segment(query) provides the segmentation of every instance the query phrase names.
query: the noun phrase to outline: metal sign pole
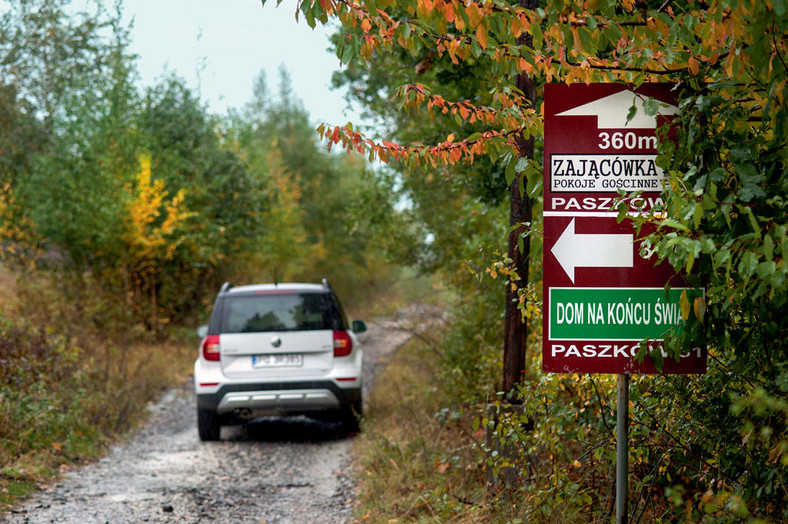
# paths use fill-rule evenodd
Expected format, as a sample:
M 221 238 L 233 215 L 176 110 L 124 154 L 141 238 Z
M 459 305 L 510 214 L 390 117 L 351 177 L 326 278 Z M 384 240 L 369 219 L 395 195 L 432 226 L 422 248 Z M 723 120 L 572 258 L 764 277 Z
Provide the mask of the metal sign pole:
M 617 433 L 616 500 L 616 524 L 628 524 L 629 520 L 627 499 L 628 493 L 628 458 L 629 394 L 629 386 L 630 376 L 626 374 L 617 374 Z

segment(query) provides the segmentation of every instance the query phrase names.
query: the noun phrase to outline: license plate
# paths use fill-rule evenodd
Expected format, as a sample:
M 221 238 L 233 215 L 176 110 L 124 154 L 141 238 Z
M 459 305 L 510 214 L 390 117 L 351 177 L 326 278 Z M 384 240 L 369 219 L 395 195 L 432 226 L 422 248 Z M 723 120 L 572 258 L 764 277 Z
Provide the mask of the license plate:
M 258 368 L 281 367 L 299 367 L 303 365 L 303 354 L 264 354 L 260 355 L 252 355 L 252 368 Z

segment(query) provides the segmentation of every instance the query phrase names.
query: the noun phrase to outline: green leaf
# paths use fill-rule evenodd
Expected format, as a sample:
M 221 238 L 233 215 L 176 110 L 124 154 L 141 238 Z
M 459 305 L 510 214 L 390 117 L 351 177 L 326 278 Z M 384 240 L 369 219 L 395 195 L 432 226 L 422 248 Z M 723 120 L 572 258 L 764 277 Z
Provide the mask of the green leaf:
M 635 119 L 635 117 L 637 113 L 637 106 L 633 103 L 631 107 L 629 108 L 626 119 L 626 122 L 631 122 L 634 117 Z
M 772 261 L 773 257 L 774 249 L 774 242 L 771 237 L 768 231 L 764 237 L 764 242 L 762 246 L 762 251 L 767 261 Z
M 747 216 L 749 220 L 753 230 L 755 233 L 757 239 L 760 240 L 761 238 L 761 229 L 759 224 L 753 212 L 751 207 L 747 206 L 740 206 L 743 210 Z
M 704 207 L 700 204 L 696 204 L 693 216 L 693 222 L 696 229 L 700 226 L 702 220 L 704 215 Z
M 505 178 L 507 186 L 511 186 L 515 179 L 517 175 L 517 162 L 514 161 L 513 156 L 511 152 L 504 154 L 502 161 L 505 166 Z
M 771 275 L 775 273 L 776 269 L 776 263 L 773 261 L 765 261 L 758 264 L 755 269 L 755 272 L 758 277 L 763 280 L 767 280 Z
M 743 255 L 738 267 L 739 272 L 745 280 L 748 280 L 754 273 L 758 264 L 758 256 L 754 253 L 750 251 L 746 251 Z
M 578 33 L 582 46 L 584 52 L 593 55 L 597 53 L 597 47 L 596 43 L 593 38 L 591 31 L 589 31 L 590 28 L 581 27 L 578 28 Z M 588 18 L 593 19 L 592 16 Z
M 653 361 L 658 372 L 662 372 L 664 368 L 664 359 L 660 350 L 661 349 L 657 348 L 649 353 Z
M 644 358 L 648 353 L 648 345 L 646 339 L 640 342 L 638 351 L 634 359 L 639 362 L 643 362 Z
M 541 28 L 539 24 L 532 24 L 532 31 L 533 49 L 541 49 L 543 44 L 544 36 L 542 32 Z
M 690 229 L 682 223 L 676 220 L 672 219 L 667 219 L 660 221 L 660 225 L 668 228 L 677 229 L 689 233 Z
M 649 116 L 654 116 L 658 114 L 661 105 L 659 101 L 652 97 L 648 97 L 643 103 L 644 113 Z
M 764 182 L 765 177 L 752 162 L 747 161 L 736 166 L 735 170 L 741 183 L 741 187 L 738 193 L 740 199 L 745 202 L 749 202 L 755 199 L 766 197 L 766 193 L 760 185 Z

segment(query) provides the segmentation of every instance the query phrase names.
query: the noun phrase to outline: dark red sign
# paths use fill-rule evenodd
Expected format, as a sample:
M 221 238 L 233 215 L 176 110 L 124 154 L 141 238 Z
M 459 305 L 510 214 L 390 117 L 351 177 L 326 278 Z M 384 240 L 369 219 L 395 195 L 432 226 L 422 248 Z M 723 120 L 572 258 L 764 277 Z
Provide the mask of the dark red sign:
M 634 358 L 644 340 L 651 350 L 660 351 L 665 334 L 671 329 L 681 329 L 682 321 L 679 304 L 682 292 L 695 293 L 667 263 L 657 266 L 653 260 L 641 254 L 641 247 L 629 218 L 619 222 L 619 212 L 614 206 L 622 191 L 627 194 L 639 191 L 639 196 L 630 202 L 629 213 L 643 213 L 662 201 L 664 171 L 656 164 L 657 146 L 657 129 L 678 112 L 668 84 L 648 84 L 634 90 L 619 84 L 548 84 L 545 92 L 544 300 L 543 370 L 553 372 L 628 373 L 657 373 L 650 356 L 640 363 Z M 679 362 L 669 358 L 664 359 L 663 373 L 704 373 L 706 364 L 705 349 L 700 348 L 682 356 Z M 665 283 L 670 283 L 671 292 L 665 293 Z

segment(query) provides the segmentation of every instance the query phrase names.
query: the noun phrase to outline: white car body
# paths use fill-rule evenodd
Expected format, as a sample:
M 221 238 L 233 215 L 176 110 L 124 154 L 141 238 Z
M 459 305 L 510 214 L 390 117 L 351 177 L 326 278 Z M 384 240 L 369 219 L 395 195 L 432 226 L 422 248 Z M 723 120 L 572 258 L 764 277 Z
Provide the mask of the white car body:
M 362 401 L 361 394 L 363 353 L 354 330 L 349 326 L 339 303 L 329 286 L 325 284 L 266 284 L 236 287 L 224 286 L 217 297 L 207 331 L 204 335 L 199 356 L 194 364 L 194 385 L 198 402 L 198 427 L 202 440 L 218 440 L 220 426 L 264 416 L 277 416 L 297 414 L 335 414 L 346 424 L 357 430 Z M 354 321 L 352 325 L 359 332 L 366 330 L 364 322 Z

